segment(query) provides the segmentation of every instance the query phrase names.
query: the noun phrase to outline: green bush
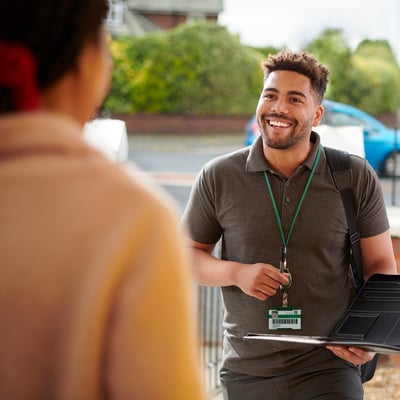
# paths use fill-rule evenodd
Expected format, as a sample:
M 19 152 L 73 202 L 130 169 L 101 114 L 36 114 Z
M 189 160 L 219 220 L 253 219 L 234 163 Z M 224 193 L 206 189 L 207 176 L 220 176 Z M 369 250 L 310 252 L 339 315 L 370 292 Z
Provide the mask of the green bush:
M 359 44 L 353 55 L 353 61 L 358 78 L 357 84 L 358 92 L 357 94 L 358 106 L 364 110 L 375 115 L 383 113 L 395 113 L 400 106 L 400 71 L 397 62 L 389 45 L 386 41 L 376 40 L 378 41 L 365 40 Z
M 262 87 L 262 72 L 260 66 L 263 55 L 259 52 L 242 45 L 237 37 L 229 33 L 225 28 L 212 23 L 203 22 L 182 25 L 170 31 L 149 34 L 142 37 L 124 38 L 116 39 L 112 44 L 112 53 L 115 65 L 111 90 L 104 107 L 115 112 L 133 112 L 202 115 L 250 115 L 254 112 L 259 94 Z
M 315 55 L 322 62 L 328 66 L 331 72 L 329 85 L 327 90 L 326 97 L 333 100 L 353 105 L 369 113 L 376 115 L 384 113 L 394 113 L 400 106 L 400 71 L 393 53 L 387 41 L 383 40 L 363 40 L 353 53 L 347 44 L 342 31 L 337 29 L 327 29 L 317 38 L 308 44 L 306 49 Z
M 145 35 L 141 37 L 125 37 L 114 39 L 111 45 L 114 67 L 111 89 L 103 107 L 112 112 L 137 113 L 155 113 L 189 115 L 252 115 L 255 110 L 263 79 L 260 63 L 268 54 L 278 52 L 273 47 L 253 48 L 242 45 L 238 36 L 229 33 L 225 28 L 214 23 L 202 22 L 183 24 L 169 31 L 162 31 Z M 304 48 L 314 54 L 320 61 L 328 66 L 331 72 L 326 98 L 353 105 L 375 115 L 388 112 L 393 113 L 400 107 L 400 70 L 389 44 L 385 41 L 363 40 L 354 52 L 349 47 L 341 29 L 327 29 Z

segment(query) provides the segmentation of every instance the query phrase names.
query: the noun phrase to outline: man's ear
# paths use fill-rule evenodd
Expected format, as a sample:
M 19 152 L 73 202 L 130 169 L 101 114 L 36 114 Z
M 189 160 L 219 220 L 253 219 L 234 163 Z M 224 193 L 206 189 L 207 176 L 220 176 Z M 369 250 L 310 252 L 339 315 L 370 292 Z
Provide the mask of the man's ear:
M 324 109 L 322 105 L 321 104 L 316 108 L 313 123 L 313 127 L 315 127 L 319 125 L 324 113 Z

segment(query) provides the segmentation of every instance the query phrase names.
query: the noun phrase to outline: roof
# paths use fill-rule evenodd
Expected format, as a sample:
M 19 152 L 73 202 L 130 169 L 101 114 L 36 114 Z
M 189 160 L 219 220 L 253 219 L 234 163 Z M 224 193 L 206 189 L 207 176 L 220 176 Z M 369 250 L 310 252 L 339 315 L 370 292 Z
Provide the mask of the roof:
M 145 0 L 127 0 L 126 4 L 129 9 L 145 12 L 160 13 L 164 12 L 167 13 L 175 12 L 180 13 L 189 13 L 198 12 L 208 14 L 217 14 L 223 11 L 223 0 L 151 0 L 153 1 Z

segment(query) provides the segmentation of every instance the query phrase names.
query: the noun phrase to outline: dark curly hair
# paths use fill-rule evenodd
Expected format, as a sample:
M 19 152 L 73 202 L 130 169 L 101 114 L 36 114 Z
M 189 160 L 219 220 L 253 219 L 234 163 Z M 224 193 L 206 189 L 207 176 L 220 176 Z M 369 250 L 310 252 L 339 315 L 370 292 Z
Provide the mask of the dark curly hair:
M 90 40 L 95 40 L 99 37 L 100 29 L 108 11 L 108 0 L 12 0 L 0 2 L 0 13 L 2 20 L 0 27 L 0 41 L 19 44 L 30 50 L 37 64 L 37 83 L 40 90 L 48 88 L 69 70 L 75 66 L 79 55 L 85 44 Z M 8 88 L 0 88 L 0 112 L 10 106 Z
M 288 50 L 284 50 L 275 55 L 269 55 L 267 59 L 261 63 L 264 74 L 264 79 L 266 79 L 271 72 L 283 70 L 296 72 L 306 76 L 310 79 L 312 87 L 318 99 L 319 103 L 321 103 L 325 93 L 328 82 L 329 71 L 328 67 L 321 63 L 312 55 L 307 52 L 302 52 L 296 53 Z

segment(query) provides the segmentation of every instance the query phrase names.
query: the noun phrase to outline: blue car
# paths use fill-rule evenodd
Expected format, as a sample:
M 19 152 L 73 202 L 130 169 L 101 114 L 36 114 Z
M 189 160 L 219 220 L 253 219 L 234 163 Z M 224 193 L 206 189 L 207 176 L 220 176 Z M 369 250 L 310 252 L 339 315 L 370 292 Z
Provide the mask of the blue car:
M 363 128 L 365 157 L 374 170 L 379 173 L 387 176 L 400 175 L 400 135 L 396 134 L 396 130 L 388 127 L 367 113 L 349 105 L 328 100 L 324 100 L 323 104 L 325 111 L 321 124 L 335 127 L 346 126 L 362 126 Z M 245 144 L 250 146 L 259 134 L 258 128 L 255 115 L 254 115 L 246 125 L 246 133 Z

